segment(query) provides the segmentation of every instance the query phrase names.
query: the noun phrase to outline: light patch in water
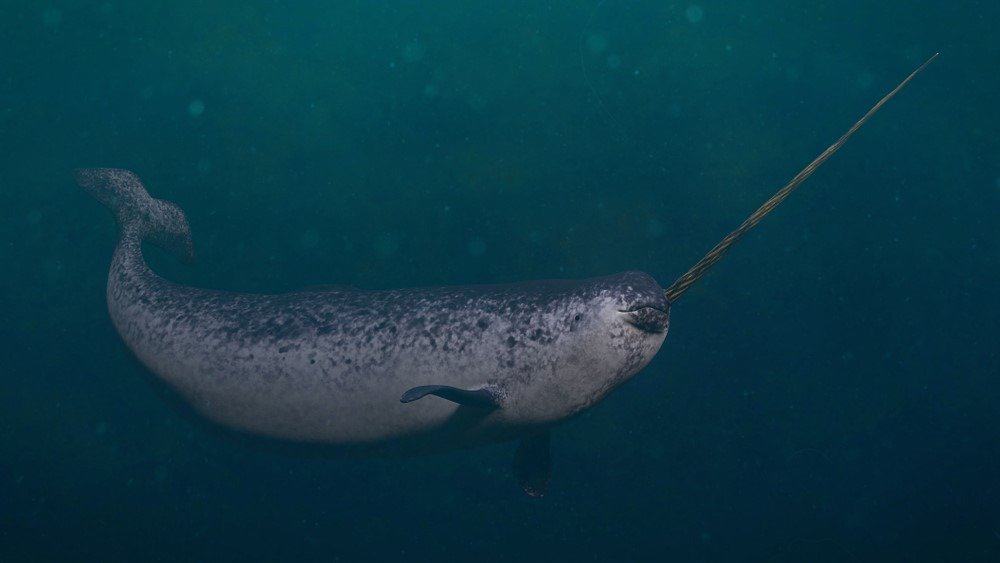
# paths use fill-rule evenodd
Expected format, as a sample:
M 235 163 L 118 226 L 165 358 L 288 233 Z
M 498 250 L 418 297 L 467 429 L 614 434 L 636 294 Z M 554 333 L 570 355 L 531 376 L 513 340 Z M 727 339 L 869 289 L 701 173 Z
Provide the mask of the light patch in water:
M 190 102 L 188 108 L 188 113 L 193 117 L 198 117 L 202 115 L 205 109 L 205 105 L 203 101 L 199 99 L 195 99 Z
M 698 5 L 689 5 L 685 11 L 685 15 L 687 19 L 690 23 L 699 23 L 703 19 L 704 15 L 704 10 Z
M 44 25 L 49 28 L 56 28 L 60 25 L 63 16 L 61 10 L 53 7 L 49 7 L 42 13 L 42 20 Z
M 587 45 L 590 51 L 595 54 L 603 53 L 606 49 L 608 45 L 607 39 L 603 36 L 598 34 L 593 34 L 587 37 Z

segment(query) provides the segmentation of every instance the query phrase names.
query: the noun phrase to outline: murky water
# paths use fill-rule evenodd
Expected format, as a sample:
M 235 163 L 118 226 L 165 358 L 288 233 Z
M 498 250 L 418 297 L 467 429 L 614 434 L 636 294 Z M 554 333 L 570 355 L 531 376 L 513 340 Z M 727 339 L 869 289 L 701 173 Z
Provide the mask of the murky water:
M 990 560 L 1000 557 L 999 229 L 1000 188 L 998 4 L 990 2 L 603 2 L 4 2 L 0 7 L 0 259 L 0 560 L 660 560 Z M 375 288 L 594 276 L 641 268 L 666 286 L 922 60 L 937 50 L 942 57 L 677 304 L 665 347 L 645 371 L 592 410 L 558 428 L 553 437 L 554 475 L 550 494 L 540 501 L 523 497 L 510 473 L 512 444 L 411 460 L 351 459 L 268 446 L 221 432 L 195 416 L 133 360 L 109 322 L 103 293 L 116 231 L 110 216 L 71 182 L 74 166 L 115 166 L 136 170 L 156 195 L 180 203 L 191 221 L 199 261 L 191 267 L 150 249 L 153 269 L 177 282 L 234 290 L 277 292 L 325 282 Z

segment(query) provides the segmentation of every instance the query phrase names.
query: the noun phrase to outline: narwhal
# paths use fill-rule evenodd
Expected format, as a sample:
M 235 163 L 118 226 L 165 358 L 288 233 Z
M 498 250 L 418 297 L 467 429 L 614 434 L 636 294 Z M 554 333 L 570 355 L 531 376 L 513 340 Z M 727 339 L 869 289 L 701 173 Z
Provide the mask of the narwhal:
M 138 359 L 207 418 L 234 429 L 284 440 L 325 444 L 351 452 L 417 454 L 520 439 L 513 466 L 518 480 L 528 495 L 541 496 L 550 480 L 550 428 L 597 403 L 644 368 L 659 350 L 667 334 L 671 306 L 734 244 L 840 148 L 848 138 L 938 55 L 934 55 L 880 100 L 845 133 L 664 291 L 650 275 L 636 271 L 582 280 L 552 280 L 505 284 L 368 291 L 337 287 L 283 294 L 249 294 L 202 289 L 175 284 L 155 274 L 143 260 L 142 242 L 152 242 L 188 259 L 194 252 L 186 216 L 176 204 L 152 198 L 136 175 L 123 169 L 78 169 L 77 183 L 116 214 L 120 234 L 108 277 L 107 302 L 113 324 Z

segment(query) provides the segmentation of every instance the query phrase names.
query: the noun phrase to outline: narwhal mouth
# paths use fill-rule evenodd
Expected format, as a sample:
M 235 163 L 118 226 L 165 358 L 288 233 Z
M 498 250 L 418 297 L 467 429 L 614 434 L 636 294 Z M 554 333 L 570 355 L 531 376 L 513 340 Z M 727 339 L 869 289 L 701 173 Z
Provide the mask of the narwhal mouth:
M 655 306 L 642 306 L 618 311 L 625 315 L 627 322 L 642 331 L 653 334 L 659 334 L 665 332 L 669 325 L 669 312 L 667 308 L 662 309 Z

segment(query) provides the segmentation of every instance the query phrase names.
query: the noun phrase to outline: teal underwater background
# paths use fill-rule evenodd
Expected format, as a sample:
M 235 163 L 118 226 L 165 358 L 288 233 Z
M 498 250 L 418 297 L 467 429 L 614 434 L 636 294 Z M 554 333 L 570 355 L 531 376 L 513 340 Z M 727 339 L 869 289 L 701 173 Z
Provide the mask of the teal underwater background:
M 967 561 L 1000 559 L 1000 265 L 999 4 L 995 2 L 515 1 L 90 2 L 5 0 L 0 5 L 0 560 L 424 560 Z M 152 248 L 147 254 L 155 270 L 175 281 L 230 290 L 278 292 L 326 282 L 374 288 L 597 276 L 628 269 L 646 270 L 666 286 L 925 58 L 939 50 L 941 57 L 673 308 L 671 334 L 650 367 L 598 406 L 556 430 L 552 492 L 541 501 L 523 497 L 509 471 L 513 444 L 406 460 L 352 459 L 273 448 L 215 429 L 194 416 L 131 357 L 108 320 L 103 292 L 116 229 L 108 213 L 74 186 L 74 167 L 113 166 L 136 170 L 155 196 L 179 203 L 191 221 L 199 261 L 189 267 Z

